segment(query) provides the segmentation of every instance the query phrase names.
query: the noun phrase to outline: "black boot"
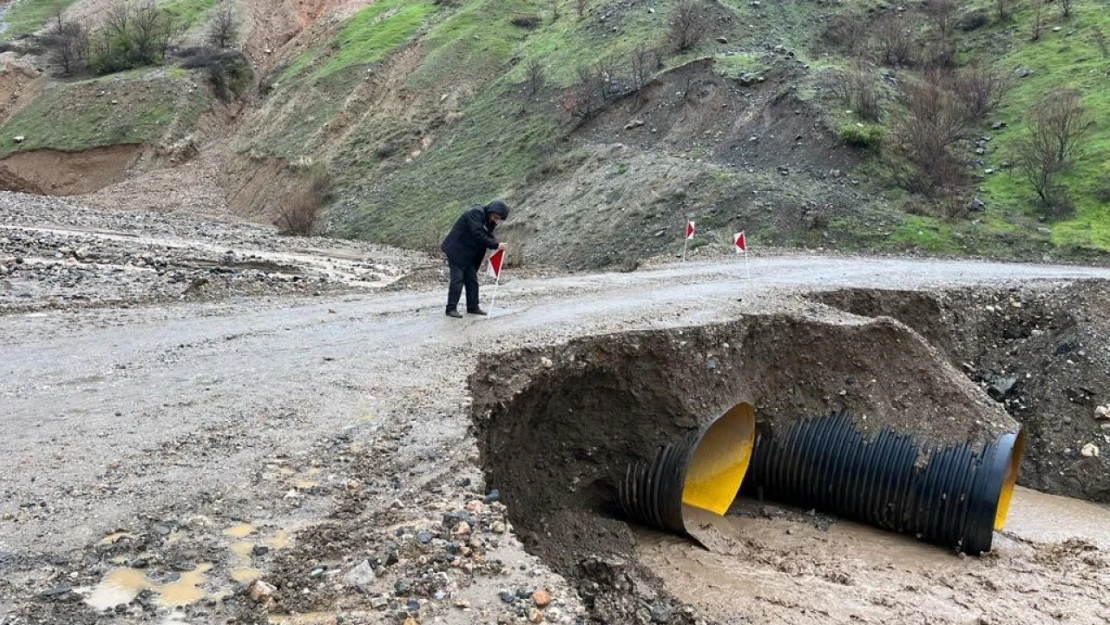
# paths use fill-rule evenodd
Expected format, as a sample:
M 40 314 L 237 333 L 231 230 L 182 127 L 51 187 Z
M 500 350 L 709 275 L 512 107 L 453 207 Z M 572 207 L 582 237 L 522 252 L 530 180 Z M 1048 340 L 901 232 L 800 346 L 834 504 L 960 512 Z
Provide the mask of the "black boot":
M 485 316 L 489 314 L 481 308 L 476 308 L 474 309 L 468 309 L 467 313 L 469 314 L 476 315 Z
M 450 317 L 457 318 L 461 318 L 464 316 L 456 309 L 451 309 L 446 311 L 446 315 Z

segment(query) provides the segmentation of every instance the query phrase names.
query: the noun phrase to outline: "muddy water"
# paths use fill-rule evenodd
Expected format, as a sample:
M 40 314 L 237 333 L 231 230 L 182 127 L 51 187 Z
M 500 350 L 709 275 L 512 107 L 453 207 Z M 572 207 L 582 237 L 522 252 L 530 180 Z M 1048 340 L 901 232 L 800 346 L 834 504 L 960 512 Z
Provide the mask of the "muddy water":
M 744 622 L 745 617 L 760 623 L 828 623 L 1031 624 L 1035 623 L 1110 624 L 1110 509 L 1018 488 L 1005 531 L 995 534 L 994 552 L 979 558 L 962 557 L 913 539 L 842 521 L 822 530 L 804 519 L 728 517 L 699 530 L 711 552 L 675 537 L 642 529 L 638 546 L 639 558 L 661 577 L 670 592 L 722 623 Z

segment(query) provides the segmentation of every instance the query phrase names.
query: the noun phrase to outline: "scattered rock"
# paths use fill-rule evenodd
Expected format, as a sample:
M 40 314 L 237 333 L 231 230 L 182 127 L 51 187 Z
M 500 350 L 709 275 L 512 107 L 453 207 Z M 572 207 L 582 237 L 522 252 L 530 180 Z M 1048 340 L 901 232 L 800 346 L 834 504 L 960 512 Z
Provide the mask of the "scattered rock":
M 471 527 L 469 523 L 465 521 L 460 521 L 452 533 L 456 536 L 467 536 L 471 534 Z
M 382 609 L 388 605 L 388 599 L 383 596 L 372 598 L 370 604 L 373 609 Z
M 544 618 L 543 612 L 534 607 L 528 609 L 528 618 L 529 622 L 534 623 L 539 623 L 543 622 Z
M 650 614 L 651 622 L 659 624 L 664 624 L 669 622 L 673 614 L 673 608 L 666 603 L 659 602 L 653 606 Z
M 1105 420 L 1110 419 L 1110 405 L 1100 405 L 1095 408 L 1095 420 Z
M 624 126 L 625 130 L 629 130 L 640 127 L 645 125 L 644 120 L 640 119 L 634 119 L 630 121 Z
M 59 584 L 41 594 L 42 598 L 52 599 L 56 599 L 68 594 L 72 591 L 72 587 L 67 584 Z
M 433 534 L 431 532 L 426 530 L 423 530 L 417 533 L 417 539 L 420 544 L 427 544 L 431 542 L 433 538 Z
M 1007 126 L 1006 122 L 1000 121 L 996 121 L 991 126 L 993 130 L 999 130 L 1004 128 Z
M 492 489 L 489 493 L 484 499 L 484 503 L 489 504 L 500 500 L 500 494 L 498 489 Z
M 252 601 L 256 603 L 262 603 L 271 597 L 276 590 L 275 587 L 262 580 L 255 580 L 251 585 L 249 589 L 249 596 Z
M 547 590 L 541 589 L 532 593 L 532 600 L 535 605 L 540 608 L 544 608 L 548 606 L 553 598 Z
M 369 562 L 364 560 L 357 566 L 347 573 L 344 579 L 348 585 L 363 588 L 368 587 L 376 581 L 376 576 Z
M 723 44 L 727 44 L 728 40 L 725 36 L 721 36 L 716 38 L 716 42 Z
M 505 603 L 510 604 L 515 603 L 517 597 L 511 592 L 506 590 L 499 592 L 499 596 L 501 600 Z
M 466 609 L 470 607 L 470 602 L 464 599 L 459 598 L 454 600 L 454 606 L 460 609 Z
M 1080 454 L 1085 457 L 1099 457 L 1100 453 L 1099 447 L 1093 443 L 1087 443 L 1081 448 Z
M 25 136 L 21 135 L 14 137 L 14 141 L 17 143 L 23 143 L 25 140 Z
M 1029 76 L 1034 72 L 1026 68 L 1017 68 L 1014 73 L 1016 77 L 1020 78 L 1024 78 Z

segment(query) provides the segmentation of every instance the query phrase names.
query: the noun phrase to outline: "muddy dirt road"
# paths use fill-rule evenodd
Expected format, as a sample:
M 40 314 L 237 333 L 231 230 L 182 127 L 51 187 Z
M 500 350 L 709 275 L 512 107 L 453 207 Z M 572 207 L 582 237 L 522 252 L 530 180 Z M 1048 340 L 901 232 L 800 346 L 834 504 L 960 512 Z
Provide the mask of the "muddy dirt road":
M 0 316 L 0 545 L 0 622 L 98 622 L 102 617 L 87 604 L 106 574 L 121 567 L 146 570 L 150 579 L 122 592 L 114 622 L 153 622 L 178 607 L 174 622 L 224 622 L 229 614 L 247 623 L 264 617 L 234 582 L 259 575 L 282 586 L 284 610 L 349 609 L 347 622 L 404 622 L 405 614 L 418 614 L 420 622 L 504 622 L 535 616 L 517 585 L 552 588 L 552 622 L 569 622 L 585 612 L 575 592 L 505 532 L 504 511 L 484 491 L 473 437 L 468 431 L 466 376 L 475 362 L 512 347 L 539 346 L 586 334 L 704 323 L 774 307 L 804 314 L 808 304 L 797 293 L 841 287 L 920 289 L 981 285 L 993 288 L 1089 278 L 1110 279 L 1108 269 L 957 262 L 800 257 L 755 258 L 747 281 L 740 263 L 690 264 L 641 272 L 507 281 L 492 319 L 450 320 L 443 315 L 441 289 L 413 292 L 119 308 L 41 312 Z M 491 518 L 474 529 L 478 547 L 506 566 L 463 584 L 426 591 L 405 585 L 435 560 L 424 549 L 443 544 L 443 529 L 421 536 L 440 515 L 467 504 Z M 391 573 L 379 567 L 375 590 L 344 592 L 319 580 L 338 580 L 355 562 L 387 553 L 401 554 Z M 141 600 L 192 574 L 203 603 Z M 795 622 L 785 607 L 760 622 Z M 299 536 L 300 545 L 282 553 L 280 536 Z M 455 520 L 449 539 L 467 535 Z M 704 615 L 714 622 L 735 622 L 718 614 Z M 244 536 L 257 536 L 258 542 L 243 548 Z M 343 523 L 359 520 L 357 536 Z

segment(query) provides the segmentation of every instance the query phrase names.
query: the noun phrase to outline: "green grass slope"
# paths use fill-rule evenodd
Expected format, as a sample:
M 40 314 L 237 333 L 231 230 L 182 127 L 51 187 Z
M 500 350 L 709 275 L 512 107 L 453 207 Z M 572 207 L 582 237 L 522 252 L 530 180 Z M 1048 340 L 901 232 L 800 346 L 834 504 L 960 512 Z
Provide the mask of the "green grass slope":
M 625 58 L 636 45 L 663 45 L 673 0 L 644 5 L 616 0 L 591 1 L 584 16 L 577 15 L 572 4 L 514 0 L 459 0 L 456 4 L 418 1 L 378 0 L 318 37 L 319 44 L 291 59 L 270 78 L 277 85 L 235 143 L 240 154 L 325 163 L 335 184 L 330 203 L 338 233 L 407 246 L 428 246 L 464 206 L 514 190 L 526 193 L 551 181 L 551 163 L 581 145 L 583 135 L 557 105 L 583 67 L 607 58 Z M 883 149 L 858 149 L 861 165 L 851 175 L 865 199 L 855 211 L 822 219 L 819 233 L 780 220 L 761 237 L 765 242 L 792 245 L 825 245 L 850 249 L 1012 257 L 1090 257 L 1110 248 L 1110 123 L 1099 123 L 1078 166 L 1063 178 L 1075 207 L 1074 215 L 1055 220 L 1043 214 L 1027 184 L 1003 163 L 1014 161 L 1013 144 L 1025 130 L 1028 107 L 1042 94 L 1075 87 L 1096 119 L 1105 119 L 1110 109 L 1109 63 L 1093 33 L 1110 33 L 1110 16 L 1097 0 L 1075 0 L 1075 15 L 1065 21 L 1054 4 L 1046 5 L 1047 28 L 1039 41 L 1029 41 L 1030 8 L 1021 4 L 1009 19 L 955 35 L 960 60 L 978 57 L 1010 76 L 1020 66 L 1033 72 L 1018 81 L 1005 102 L 975 133 L 991 139 L 969 196 L 984 200 L 986 210 L 952 219 L 903 210 L 915 200 L 896 187 Z M 883 69 L 883 117 L 878 123 L 863 123 L 830 97 L 822 82 L 830 70 L 849 67 L 852 59 L 821 44 L 821 34 L 835 16 L 851 12 L 874 16 L 883 12 L 880 3 L 860 0 L 833 3 L 787 0 L 756 5 L 740 0 L 713 3 L 711 33 L 700 46 L 682 54 L 668 48 L 660 73 L 698 58 L 713 57 L 715 73 L 734 78 L 761 75 L 782 62 L 784 49 L 804 69 L 781 88 L 825 110 L 825 126 L 840 130 L 848 143 L 877 144 L 890 134 L 899 81 L 908 79 L 908 70 Z M 524 95 L 525 67 L 535 59 L 545 68 L 545 85 L 536 99 Z M 711 218 L 728 199 L 702 194 L 690 211 Z M 813 188 L 792 192 L 786 179 L 775 186 L 784 199 L 814 196 Z M 686 160 L 699 164 L 712 150 L 712 143 L 683 152 Z M 980 0 L 961 4 L 960 14 L 994 8 Z M 704 175 L 726 179 L 732 174 L 705 164 Z M 605 203 L 588 197 L 573 197 L 582 206 Z M 989 127 L 994 120 L 1007 122 L 999 132 Z
M 182 132 L 192 127 L 210 103 L 206 92 L 195 87 L 189 74 L 179 70 L 145 69 L 107 77 L 60 84 L 51 87 L 0 127 L 0 158 L 17 152 L 44 149 L 75 152 L 121 144 L 138 144 L 163 139 L 173 131 Z M 14 139 L 20 136 L 26 138 L 18 144 Z

